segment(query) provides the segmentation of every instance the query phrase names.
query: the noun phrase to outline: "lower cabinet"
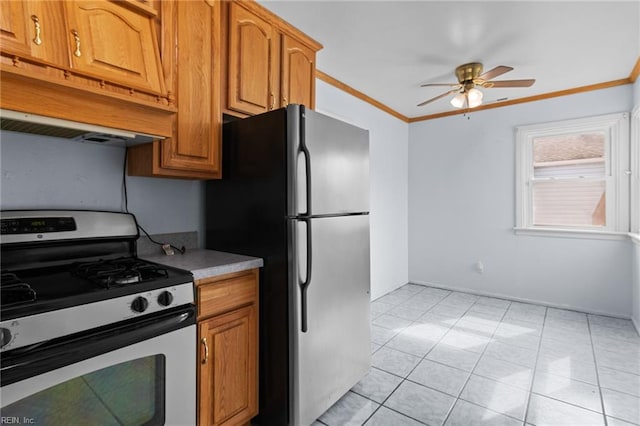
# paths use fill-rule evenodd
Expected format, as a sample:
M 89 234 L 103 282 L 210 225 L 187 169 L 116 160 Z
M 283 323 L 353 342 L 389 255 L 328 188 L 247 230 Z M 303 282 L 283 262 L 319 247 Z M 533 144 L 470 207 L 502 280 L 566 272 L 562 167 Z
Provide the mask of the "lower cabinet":
M 200 426 L 208 425 L 240 425 L 248 423 L 258 412 L 258 269 L 196 281 L 198 300 L 198 341 L 199 345 L 198 360 L 198 422 Z

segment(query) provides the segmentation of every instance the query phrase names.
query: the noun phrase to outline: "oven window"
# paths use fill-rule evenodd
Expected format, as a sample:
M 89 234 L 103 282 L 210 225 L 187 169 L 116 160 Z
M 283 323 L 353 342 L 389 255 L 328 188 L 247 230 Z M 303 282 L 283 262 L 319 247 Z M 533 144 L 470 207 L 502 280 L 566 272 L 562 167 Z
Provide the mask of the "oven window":
M 164 423 L 165 413 L 165 355 L 154 355 L 125 362 L 86 374 L 44 390 L 2 408 L 2 417 L 12 417 L 32 419 L 32 424 L 69 425 L 99 425 L 103 426 L 114 425 L 160 425 Z

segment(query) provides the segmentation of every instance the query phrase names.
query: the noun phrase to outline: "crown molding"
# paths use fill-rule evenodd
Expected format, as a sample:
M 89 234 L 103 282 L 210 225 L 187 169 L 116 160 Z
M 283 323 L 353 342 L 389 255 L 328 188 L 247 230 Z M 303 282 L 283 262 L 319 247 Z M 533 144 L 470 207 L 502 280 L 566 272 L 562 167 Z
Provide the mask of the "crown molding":
M 409 118 L 403 115 L 378 101 L 342 82 L 317 69 L 315 77 L 329 84 L 350 94 L 359 99 L 364 101 L 397 118 L 405 122 L 409 123 Z
M 603 89 L 623 85 L 630 84 L 630 79 L 623 79 L 600 83 L 568 89 L 531 96 L 522 98 L 518 98 L 496 103 L 487 104 L 481 105 L 472 109 L 468 108 L 464 109 L 409 118 L 410 123 L 428 120 L 450 116 L 464 114 L 484 110 L 499 108 L 512 105 L 531 102 L 569 95 Z
M 629 79 L 630 83 L 635 83 L 636 80 L 640 74 L 640 57 L 639 57 L 636 62 L 636 63 L 629 76 Z
M 415 117 L 407 117 L 376 100 L 340 81 L 319 70 L 316 70 L 316 78 L 344 91 L 405 122 L 410 123 L 469 113 L 477 111 L 497 108 L 524 103 L 537 101 L 551 98 L 604 89 L 627 84 L 633 84 L 640 75 L 640 57 L 639 57 L 630 73 L 629 77 L 621 79 L 552 92 L 521 98 L 513 99 L 497 103 L 485 104 L 472 109 L 468 109 L 457 110 Z

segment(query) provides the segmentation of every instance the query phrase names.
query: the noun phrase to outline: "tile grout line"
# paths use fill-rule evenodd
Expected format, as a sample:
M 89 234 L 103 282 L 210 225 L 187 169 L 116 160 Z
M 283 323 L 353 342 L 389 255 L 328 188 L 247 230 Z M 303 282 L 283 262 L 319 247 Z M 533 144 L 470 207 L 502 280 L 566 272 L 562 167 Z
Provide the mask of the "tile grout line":
M 423 424 L 425 423 L 419 420 L 407 415 L 406 413 L 402 413 L 398 411 L 384 405 L 384 404 L 402 384 L 406 381 L 408 376 L 412 373 L 415 367 L 404 377 L 398 376 L 393 373 L 378 368 L 380 370 L 386 372 L 402 379 L 398 384 L 389 394 L 369 416 L 365 420 L 362 425 L 366 424 L 375 414 L 375 413 L 379 411 L 381 407 L 384 407 L 402 415 Z M 386 346 L 387 343 L 397 335 L 400 333 L 398 333 L 378 348 L 378 350 Z M 425 313 L 428 313 L 431 309 L 439 304 L 442 299 L 434 305 L 429 308 Z M 411 322 L 411 324 L 403 329 L 405 329 L 415 322 L 424 315 L 423 313 L 418 319 Z M 378 402 L 371 399 L 366 396 L 357 394 L 364 397 L 376 403 Z M 424 291 L 429 287 L 425 287 L 425 289 L 415 293 L 413 296 Z M 409 355 L 413 355 L 402 351 L 398 351 Z M 394 307 L 400 306 L 403 302 L 396 305 Z M 444 337 L 445 333 L 438 342 Z M 416 366 L 422 361 L 421 359 Z M 392 348 L 388 348 L 388 349 L 396 350 Z M 377 367 L 372 366 L 372 368 L 377 368 Z M 431 349 L 427 353 L 429 353 Z M 445 296 L 446 297 L 449 295 Z M 356 393 L 358 392 L 353 392 Z
M 419 420 L 386 406 L 384 404 L 402 384 L 406 381 L 408 381 L 408 377 L 415 369 L 425 358 L 431 351 L 444 337 L 448 332 L 447 330 L 443 335 L 437 342 L 434 346 L 432 346 L 422 358 L 418 362 L 415 367 L 410 370 L 402 379 L 389 395 L 382 401 L 377 409 L 365 420 L 364 424 L 383 406 L 388 409 L 390 409 L 404 416 L 413 419 L 423 424 L 425 423 Z M 450 291 L 448 295 L 441 299 L 436 304 L 431 306 L 426 312 L 417 319 L 412 322 L 409 326 L 405 327 L 406 328 L 413 324 L 420 318 L 427 313 L 436 306 L 438 306 L 442 300 L 454 292 Z M 386 347 L 386 345 L 391 339 L 380 347 Z M 424 287 L 426 288 L 415 294 L 425 291 L 424 290 L 429 287 Z M 392 348 L 388 348 L 388 349 L 396 350 Z M 400 351 L 399 352 L 405 353 L 407 352 Z M 395 306 L 401 305 L 401 303 Z M 410 354 L 408 354 L 414 356 L 416 355 Z M 388 372 L 390 374 L 394 374 L 389 372 Z
M 403 377 L 401 381 L 387 397 L 383 401 L 375 411 L 367 418 L 363 424 L 365 424 L 381 407 L 385 406 L 384 407 L 400 414 L 404 416 L 412 419 L 424 424 L 424 422 L 418 420 L 410 416 L 405 413 L 400 412 L 384 405 L 384 404 L 403 383 L 407 381 L 414 383 L 416 383 L 408 379 L 408 376 L 412 374 L 413 372 L 422 361 L 426 359 L 426 357 L 444 338 L 449 332 L 471 308 L 475 303 L 475 302 L 467 308 L 464 312 L 454 323 L 437 341 L 420 359 L 416 365 Z M 449 291 L 449 294 L 441 299 L 434 305 L 433 305 L 422 315 L 405 328 L 409 327 L 410 325 L 414 323 L 425 314 L 429 313 L 432 309 L 440 304 L 445 298 L 454 293 L 454 291 Z M 445 422 L 448 417 L 454 406 L 458 398 L 456 398 L 450 409 L 449 409 L 445 418 Z M 400 352 L 417 357 L 419 357 L 415 355 L 409 354 L 405 352 L 397 350 Z M 391 339 L 380 347 L 386 347 L 386 345 Z M 434 389 L 432 390 L 442 393 L 444 393 Z M 395 375 L 394 373 L 387 372 L 387 373 Z M 415 293 L 417 294 L 425 290 L 420 290 L 422 291 Z M 395 350 L 397 349 L 391 348 L 387 348 L 390 349 Z M 395 306 L 401 305 L 402 302 L 397 305 Z M 428 389 L 432 389 L 432 388 L 427 387 Z M 424 289 L 429 288 L 428 286 Z M 448 305 L 442 305 L 445 306 L 450 306 Z M 386 371 L 385 369 L 381 371 Z
M 591 322 L 587 314 L 587 325 L 589 332 L 589 336 L 591 344 L 592 354 L 594 361 L 596 377 L 597 386 L 602 410 L 602 414 L 605 426 L 609 425 L 608 424 L 607 416 L 605 408 L 604 399 L 602 389 L 600 382 L 598 365 L 592 333 L 591 328 Z
M 546 398 L 566 404 L 574 407 L 592 412 L 595 414 L 600 414 L 603 416 L 606 426 L 608 423 L 606 418 L 607 414 L 604 408 L 604 403 L 602 393 L 603 388 L 600 383 L 599 376 L 600 375 L 598 367 L 598 363 L 596 361 L 595 350 L 594 337 L 593 333 L 591 329 L 591 322 L 589 318 L 589 313 L 578 311 L 571 310 L 569 311 L 585 314 L 587 317 L 587 324 L 588 328 L 591 347 L 591 351 L 593 356 L 596 370 L 596 385 L 598 389 L 600 396 L 602 412 L 598 412 L 586 407 L 562 400 L 549 395 L 542 395 Z M 525 414 L 525 418 L 524 422 L 526 423 L 528 417 L 531 400 L 533 393 L 533 387 L 535 379 L 535 375 L 538 370 L 539 366 L 540 356 L 542 343 L 542 339 L 544 334 L 544 330 L 548 328 L 549 320 L 555 318 L 548 315 L 549 311 L 548 312 L 549 307 L 548 306 L 532 303 L 536 306 L 540 306 L 545 308 L 545 314 L 543 320 L 542 328 L 539 340 L 537 346 L 536 357 L 536 361 L 533 369 L 532 370 L 532 378 L 531 382 L 529 386 L 529 397 L 527 403 Z M 454 323 L 441 338 L 437 341 L 435 345 L 431 347 L 429 351 L 422 357 L 418 364 L 424 360 L 435 346 L 437 346 L 452 329 L 457 326 L 464 316 L 470 312 L 473 306 L 477 305 L 478 298 L 460 317 L 458 317 Z M 509 308 L 503 313 L 499 324 L 502 324 L 505 317 L 511 307 L 513 301 L 508 299 L 499 299 L 509 302 Z M 569 318 L 559 317 L 558 319 L 562 322 L 566 321 L 570 323 L 581 323 L 581 321 L 576 320 Z M 447 296 L 442 299 L 428 309 L 430 310 L 425 312 L 425 314 L 438 305 L 443 306 L 447 306 L 456 307 L 452 305 L 441 305 L 441 303 Z M 607 367 L 613 370 L 628 374 L 634 375 L 638 376 L 634 372 L 630 372 L 625 370 L 620 370 L 614 367 Z M 629 339 L 619 338 L 616 336 L 610 338 L 619 341 L 622 343 L 634 343 L 627 340 Z M 570 380 L 574 380 L 578 382 L 593 386 L 594 384 L 584 380 L 576 379 L 571 377 Z M 432 389 L 432 388 L 413 381 L 409 379 L 407 374 L 407 377 L 403 378 L 402 382 L 407 381 Z M 486 351 L 486 346 L 481 354 L 479 359 L 475 364 L 474 369 L 470 374 L 474 374 L 473 372 L 477 366 L 477 364 L 484 355 Z M 466 371 L 455 367 L 442 363 L 438 361 L 430 360 L 431 361 L 452 368 L 463 371 Z M 450 292 L 450 294 L 460 293 L 465 294 L 469 294 L 464 292 L 445 289 L 445 290 Z M 637 395 L 618 390 L 617 392 L 634 397 L 637 397 Z M 463 401 L 467 402 L 492 411 L 494 411 L 488 408 L 463 399 Z M 495 341 L 495 334 L 499 325 L 494 331 L 491 336 L 493 341 Z M 603 325 L 603 327 L 613 329 L 620 328 L 622 327 L 616 327 Z M 381 347 L 385 346 L 391 339 L 384 343 L 386 344 L 379 346 Z M 515 345 L 516 346 L 521 347 L 525 349 L 532 349 L 526 347 Z M 470 294 L 479 297 L 477 298 L 483 297 L 480 295 Z M 548 337 L 552 340 L 559 340 L 552 337 Z M 408 353 L 397 349 L 393 349 L 400 352 Z M 411 371 L 409 375 L 415 370 L 416 366 Z M 557 375 L 549 372 L 550 375 L 557 376 Z M 495 380 L 489 377 L 485 377 L 491 380 Z M 470 376 L 465 383 L 464 387 L 468 381 Z M 433 389 L 439 392 L 443 392 L 436 389 Z M 451 413 L 448 413 L 447 420 Z M 432 288 L 427 286 L 423 286 L 426 288 Z M 397 306 L 405 302 L 400 302 Z M 456 402 L 461 398 L 456 398 Z M 603 350 L 607 350 L 607 348 L 603 348 Z M 561 375 L 557 377 L 565 377 Z M 452 396 L 446 393 L 444 394 Z M 536 395 L 540 395 L 537 392 Z M 513 418 L 513 417 L 506 415 L 509 417 Z M 492 305 L 486 305 L 489 306 L 494 306 Z M 400 414 L 407 415 L 402 413 Z
M 432 347 L 425 354 L 411 371 L 407 375 L 404 381 L 407 381 L 409 376 L 413 373 L 420 363 L 425 360 L 428 355 L 449 333 L 459 322 L 464 315 L 468 312 L 478 299 L 476 299 L 462 314 Z M 464 385 L 458 393 L 458 395 L 451 406 L 447 411 L 447 413 L 441 424 L 444 425 L 452 412 L 454 407 L 458 400 L 461 393 L 469 378 L 467 378 Z M 427 313 L 436 306 L 437 306 L 447 297 L 448 297 L 455 292 L 451 291 L 449 295 L 442 299 L 435 305 L 430 308 Z M 472 369 L 469 373 L 469 377 L 470 377 L 474 368 L 478 361 L 477 360 Z M 451 306 L 446 304 L 442 306 Z M 444 393 L 440 391 L 436 390 L 437 392 Z
M 539 341 L 537 346 L 535 363 L 532 372 L 531 382 L 529 386 L 529 393 L 528 398 L 526 403 L 524 420 L 523 425 L 527 425 L 527 420 L 529 416 L 529 409 L 531 405 L 531 401 L 533 394 L 533 388 L 536 378 L 536 373 L 538 368 L 538 364 L 540 356 L 540 352 L 542 344 L 544 333 L 545 326 L 547 321 L 548 309 L 549 308 L 545 307 L 545 312 Z
M 548 395 L 535 393 L 536 395 L 540 395 L 546 398 L 568 405 L 597 414 L 603 415 L 605 419 L 605 426 L 607 425 L 606 418 L 599 380 L 597 372 L 597 363 L 596 365 L 596 378 L 597 384 L 595 385 L 598 389 L 601 398 L 602 412 L 598 412 L 592 409 Z M 527 406 L 527 418 L 528 416 L 528 410 L 530 403 L 531 396 L 534 395 L 533 388 L 535 377 L 535 373 L 537 370 L 540 353 L 540 348 L 542 344 L 542 336 L 541 334 L 534 370 L 532 383 L 531 383 L 529 400 Z M 568 378 L 551 373 L 543 373 L 556 377 L 561 377 L 572 381 L 576 381 L 593 386 L 595 384 L 572 378 Z M 591 339 L 591 333 L 589 329 L 592 352 L 595 350 Z M 543 325 L 543 329 L 542 333 L 544 333 L 545 326 L 547 317 L 545 312 L 545 322 Z M 595 363 L 595 353 L 594 356 L 594 365 Z M 588 325 L 588 318 L 587 323 Z M 525 422 L 526 424 L 526 417 Z
M 380 409 L 382 407 L 384 407 L 402 415 L 418 422 L 424 424 L 424 423 L 404 413 L 401 413 L 389 407 L 384 406 L 384 404 L 393 394 L 406 380 L 406 378 L 413 370 L 408 373 L 406 377 L 399 376 L 395 374 L 379 368 L 371 366 L 373 368 L 377 368 L 377 369 L 393 375 L 402 379 L 382 402 L 379 403 L 364 395 L 361 395 L 351 390 L 348 391 L 353 392 L 379 405 L 362 423 L 362 425 L 366 424 Z M 386 345 L 389 341 L 400 333 L 396 333 L 394 336 L 389 339 L 377 349 L 374 353 L 380 349 L 387 346 Z M 413 294 L 412 297 L 422 292 L 428 288 L 425 285 L 425 288 Z M 408 326 L 403 328 L 403 330 L 410 326 L 412 324 L 416 322 L 417 320 L 412 321 Z M 435 306 L 439 303 L 439 302 L 432 306 L 424 313 L 426 313 Z M 394 308 L 401 305 L 404 301 L 394 305 Z M 398 351 L 409 355 L 413 355 L 402 351 Z M 392 348 L 388 348 L 388 349 L 396 350 Z M 393 308 L 391 308 L 388 312 Z
M 497 326 L 494 330 L 489 338 L 489 342 L 485 346 L 478 359 L 469 373 L 469 375 L 465 381 L 457 396 L 456 400 L 444 420 L 442 425 L 446 424 L 454 408 L 457 403 L 461 399 L 460 397 L 465 388 L 472 376 L 474 371 L 481 359 L 484 355 L 490 343 L 494 341 L 494 337 L 496 332 L 510 308 L 512 302 L 510 302 L 507 308 L 501 316 Z M 487 407 L 483 407 L 470 401 L 467 401 L 464 399 L 461 400 L 481 407 L 488 410 L 496 412 L 497 411 L 492 410 Z M 478 299 L 476 301 L 469 309 L 476 304 Z M 468 309 L 465 314 L 470 311 Z
M 464 316 L 470 313 L 474 306 L 478 306 L 478 300 L 482 297 L 481 295 L 469 294 L 477 297 L 473 303 L 460 314 L 441 337 L 437 339 L 424 355 L 420 356 L 387 346 L 389 342 L 404 330 L 415 324 L 418 320 L 438 306 L 443 307 L 457 308 L 456 305 L 441 304 L 445 299 L 453 294 L 468 294 L 463 292 L 446 289 L 443 290 L 449 293 L 438 300 L 435 304 L 430 306 L 424 313 L 414 320 L 407 319 L 389 312 L 405 303 L 415 296 L 432 287 L 421 285 L 424 289 L 412 293 L 411 296 L 395 304 L 389 304 L 393 307 L 377 316 L 388 315 L 412 322 L 382 344 L 371 342 L 379 346 L 371 354 L 375 353 L 381 348 L 385 347 L 389 349 L 419 358 L 417 363 L 405 376 L 401 376 L 378 367 L 371 367 L 401 379 L 399 383 L 393 389 L 385 399 L 380 403 L 370 398 L 355 391 L 349 390 L 359 396 L 373 402 L 378 405 L 374 411 L 364 420 L 363 424 L 369 421 L 383 406 L 387 409 L 422 424 L 423 422 L 405 413 L 384 405 L 403 383 L 407 382 L 433 390 L 455 399 L 442 423 L 445 424 L 449 419 L 455 406 L 459 400 L 499 414 L 526 424 L 529 414 L 529 410 L 531 406 L 531 400 L 534 393 L 533 388 L 535 382 L 535 378 L 539 365 L 543 335 L 545 330 L 550 323 L 547 322 L 554 318 L 549 315 L 548 306 L 532 304 L 536 306 L 541 306 L 545 308 L 545 313 L 543 318 L 542 327 L 539 340 L 537 344 L 535 363 L 532 370 L 532 375 L 531 382 L 528 387 L 529 394 L 526 402 L 523 420 L 514 418 L 510 415 L 498 412 L 494 410 L 476 403 L 460 398 L 462 392 L 468 383 L 482 357 L 484 356 L 490 343 L 499 341 L 495 339 L 496 333 L 500 325 L 504 323 L 504 318 L 512 307 L 513 301 L 506 299 L 499 299 L 508 302 L 509 304 L 498 320 L 490 318 L 485 318 L 486 320 L 497 321 L 497 325 L 488 339 L 489 340 L 482 351 L 481 351 L 470 372 L 457 367 L 451 366 L 435 360 L 428 360 L 431 362 L 461 371 L 470 373 L 457 395 L 457 397 L 437 389 L 421 384 L 408 378 L 427 357 L 437 345 L 439 345 L 454 328 L 459 325 Z M 600 398 L 602 414 L 582 406 L 546 395 L 544 397 L 572 406 L 599 414 L 603 416 L 605 426 L 608 424 L 607 419 L 607 415 L 604 408 L 603 389 L 600 384 L 598 365 L 596 361 L 594 339 L 592 332 L 590 319 L 587 315 L 587 324 L 592 353 L 594 360 L 596 371 L 596 380 Z M 580 322 L 569 318 L 560 317 L 559 320 L 563 321 Z M 501 382 L 486 376 L 487 379 L 501 383 Z M 576 380 L 579 382 L 592 385 L 592 383 Z M 476 330 L 484 336 L 484 330 Z M 619 392 L 632 396 L 636 396 L 635 395 L 620 391 Z M 475 332 L 467 332 L 463 329 L 461 332 L 476 334 Z M 318 419 L 317 421 L 323 425 L 328 425 Z M 487 305 L 491 307 L 500 308 L 499 306 Z M 614 340 L 627 341 L 623 338 Z M 483 322 L 478 322 L 477 325 L 483 325 Z M 626 371 L 614 369 L 612 370 L 626 372 Z M 526 389 L 515 386 L 517 388 L 525 390 Z M 482 315 L 482 310 L 478 312 Z M 470 323 L 475 323 L 471 319 Z M 574 311 L 582 313 L 587 314 L 579 311 Z M 462 348 L 458 349 L 467 351 Z

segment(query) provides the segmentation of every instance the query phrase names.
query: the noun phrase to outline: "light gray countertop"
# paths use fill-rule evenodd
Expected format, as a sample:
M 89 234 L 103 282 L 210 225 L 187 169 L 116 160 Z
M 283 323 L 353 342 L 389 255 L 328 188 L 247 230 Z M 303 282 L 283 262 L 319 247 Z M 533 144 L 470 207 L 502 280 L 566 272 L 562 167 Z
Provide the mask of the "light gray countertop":
M 186 270 L 191 271 L 195 280 L 222 275 L 229 273 L 238 272 L 263 266 L 263 260 L 259 258 L 217 251 L 200 249 L 188 249 L 184 255 L 177 253 L 171 256 L 163 255 L 142 255 L 141 258 L 161 264 Z

